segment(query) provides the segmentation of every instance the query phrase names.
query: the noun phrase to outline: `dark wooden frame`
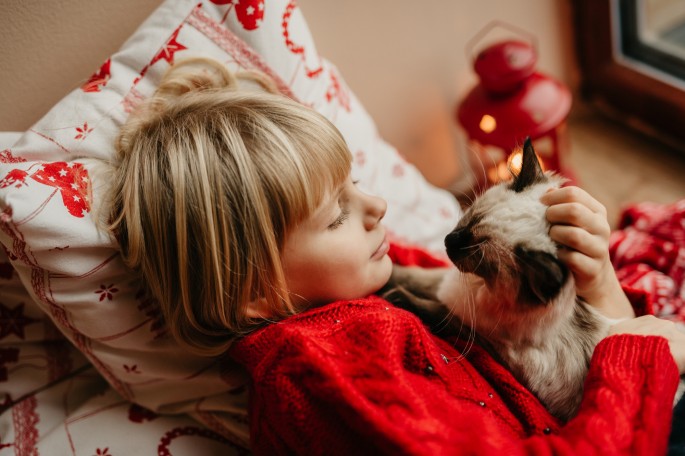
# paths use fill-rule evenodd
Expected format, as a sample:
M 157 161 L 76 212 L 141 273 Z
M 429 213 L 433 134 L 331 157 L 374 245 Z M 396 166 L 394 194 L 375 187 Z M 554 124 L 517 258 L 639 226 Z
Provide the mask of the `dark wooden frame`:
M 615 59 L 613 54 L 611 12 L 611 0 L 573 0 L 577 56 L 581 73 L 581 96 L 596 106 L 610 111 L 629 124 L 658 135 L 668 142 L 677 145 L 681 150 L 685 150 L 685 91 L 636 70 Z

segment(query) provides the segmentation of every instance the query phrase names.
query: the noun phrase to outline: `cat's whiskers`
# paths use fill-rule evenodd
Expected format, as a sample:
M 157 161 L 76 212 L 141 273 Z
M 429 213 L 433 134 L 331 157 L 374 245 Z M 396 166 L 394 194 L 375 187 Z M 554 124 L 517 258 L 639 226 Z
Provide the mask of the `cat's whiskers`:
M 481 253 L 481 258 L 478 263 L 476 267 L 476 269 L 479 267 L 483 260 L 485 255 L 483 249 L 481 248 L 484 243 L 485 245 L 485 240 L 475 244 L 462 247 L 464 249 L 472 249 L 473 251 L 469 253 L 468 254 L 465 258 L 466 259 L 467 259 L 474 255 L 478 253 Z
M 481 183 L 482 182 L 487 182 L 488 178 L 486 169 L 481 157 L 481 154 L 480 154 L 475 150 L 471 147 L 467 147 L 467 151 L 469 152 L 475 157 L 476 161 L 480 166 L 482 177 Z M 474 197 L 474 201 L 475 199 L 479 195 L 475 195 Z M 473 204 L 473 201 L 469 202 Z
M 466 337 L 466 344 L 458 356 L 454 358 L 445 358 L 445 361 L 449 364 L 461 361 L 466 357 L 475 343 L 476 333 L 473 328 L 476 324 L 468 325 L 464 322 L 464 319 L 460 319 L 459 322 L 460 323 L 456 338 L 460 338 L 463 330 L 468 330 L 468 334 Z M 466 297 L 467 299 L 466 308 L 470 321 L 474 322 L 475 315 L 477 315 L 475 307 L 475 297 L 471 291 Z M 461 287 L 468 287 L 466 276 L 460 276 L 459 280 L 462 282 Z
M 469 295 L 469 312 L 471 313 L 470 320 L 473 324 L 469 326 L 469 335 L 467 344 L 464 355 L 468 354 L 468 353 L 473 346 L 475 342 L 476 336 L 476 332 L 474 328 L 477 327 L 477 317 L 478 313 L 476 307 L 476 302 L 475 297 L 472 291 Z
M 476 333 L 472 326 L 466 325 L 462 320 L 457 338 L 461 335 L 461 331 L 465 326 L 468 330 L 468 334 L 466 338 L 466 344 L 463 349 L 457 357 L 450 359 L 446 357 L 448 364 L 461 361 L 466 357 L 474 345 L 476 337 Z M 472 298 L 470 304 L 468 307 L 468 311 L 471 317 L 472 322 L 475 317 L 475 304 Z

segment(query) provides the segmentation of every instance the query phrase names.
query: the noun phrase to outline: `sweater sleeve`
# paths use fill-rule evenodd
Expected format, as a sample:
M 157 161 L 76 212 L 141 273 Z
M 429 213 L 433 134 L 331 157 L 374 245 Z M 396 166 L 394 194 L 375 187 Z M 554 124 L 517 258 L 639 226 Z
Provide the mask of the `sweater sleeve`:
M 578 415 L 563 427 L 554 426 L 550 434 L 528 430 L 514 418 L 523 412 L 509 410 L 505 404 L 517 399 L 510 396 L 497 404 L 496 385 L 493 389 L 469 363 L 450 362 L 460 357 L 459 351 L 449 352 L 450 345 L 433 339 L 413 315 L 404 321 L 381 317 L 372 325 L 347 320 L 343 318 L 332 320 L 330 331 L 313 336 L 295 332 L 285 336 L 286 343 L 276 343 L 272 337 L 253 343 L 262 345 L 259 360 L 255 361 L 251 348 L 243 343 L 239 358 L 252 359 L 251 436 L 254 454 L 512 454 L 610 455 L 617 454 L 664 454 L 670 425 L 672 401 L 678 378 L 677 370 L 664 338 L 615 335 L 599 343 L 592 360 L 583 402 Z
M 581 454 L 629 454 L 634 455 L 665 454 L 671 426 L 673 401 L 679 377 L 677 367 L 670 352 L 666 339 L 654 336 L 616 335 L 601 341 L 595 349 L 586 381 L 582 404 L 576 417 L 571 420 L 555 435 L 550 436 L 544 443 L 538 439 L 532 443 L 535 448 L 553 445 L 558 453 Z

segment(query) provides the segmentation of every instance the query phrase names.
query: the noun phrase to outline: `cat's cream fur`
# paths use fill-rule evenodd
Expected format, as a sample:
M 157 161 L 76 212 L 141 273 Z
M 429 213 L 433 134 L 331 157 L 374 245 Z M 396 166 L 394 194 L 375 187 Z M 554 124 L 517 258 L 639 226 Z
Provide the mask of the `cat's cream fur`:
M 576 411 L 582 397 L 583 384 L 594 347 L 606 334 L 610 322 L 576 297 L 574 279 L 570 273 L 556 295 L 545 303 L 527 303 L 521 293 L 521 270 L 513 253 L 517 246 L 527 250 L 541 251 L 556 256 L 557 247 L 548 235 L 549 225 L 545 217 L 546 206 L 539 199 L 548 189 L 558 187 L 563 180 L 553 175 L 548 175 L 517 193 L 507 184 L 501 184 L 488 190 L 476 201 L 460 224 L 466 226 L 471 223 L 470 218 L 479 219 L 471 228 L 484 234 L 479 246 L 463 246 L 474 250 L 471 254 L 480 267 L 491 261 L 498 270 L 493 276 L 484 278 L 474 273 L 453 268 L 445 276 L 437 289 L 437 298 L 448 306 L 452 314 L 487 340 L 512 373 L 538 397 L 554 415 L 562 419 L 569 419 Z
M 409 296 L 409 308 L 439 329 L 451 328 L 463 333 L 465 324 L 478 335 L 524 385 L 528 387 L 555 416 L 567 420 L 575 414 L 582 398 L 583 384 L 594 347 L 606 334 L 611 321 L 601 315 L 576 296 L 572 274 L 556 256 L 558 247 L 548 236 L 550 226 L 545 217 L 547 207 L 539 199 L 545 192 L 562 184 L 564 179 L 550 173 L 543 174 L 532 147 L 528 141 L 524 148 L 523 168 L 513 183 L 502 183 L 491 188 L 474 201 L 455 229 L 446 239 L 447 252 L 456 267 L 446 272 L 397 268 L 393 274 L 394 296 L 403 300 Z M 443 311 L 445 305 L 450 316 Z

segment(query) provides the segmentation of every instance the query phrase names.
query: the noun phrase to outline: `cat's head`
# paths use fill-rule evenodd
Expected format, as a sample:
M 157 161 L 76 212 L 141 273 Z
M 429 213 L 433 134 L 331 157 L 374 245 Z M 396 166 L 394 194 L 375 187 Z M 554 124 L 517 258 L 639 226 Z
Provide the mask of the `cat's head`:
M 544 304 L 556 297 L 569 278 L 569 269 L 556 257 L 557 247 L 548 234 L 550 226 L 545 217 L 547 206 L 540 202 L 540 197 L 551 188 L 558 188 L 565 179 L 550 172 L 543 173 L 530 140 L 526 139 L 523 149 L 522 166 L 518 175 L 510 182 L 504 182 L 490 188 L 477 198 L 464 215 L 456 227 L 445 239 L 447 254 L 459 270 L 481 276 L 490 288 L 506 293 L 520 303 L 535 305 Z

